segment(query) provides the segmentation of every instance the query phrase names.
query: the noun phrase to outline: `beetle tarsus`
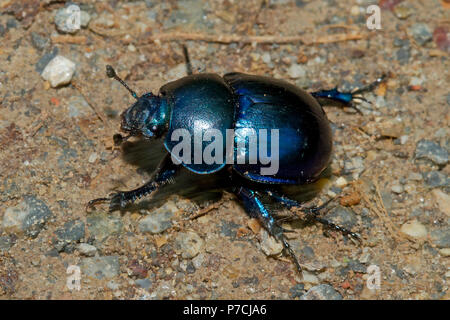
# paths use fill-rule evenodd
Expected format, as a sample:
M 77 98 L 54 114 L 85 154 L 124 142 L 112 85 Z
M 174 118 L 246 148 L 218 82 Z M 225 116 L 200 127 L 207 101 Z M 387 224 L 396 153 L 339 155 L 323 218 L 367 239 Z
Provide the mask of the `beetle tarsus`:
M 387 79 L 387 75 L 385 74 L 371 83 L 362 87 L 363 88 L 357 88 L 351 92 L 342 92 L 335 88 L 328 90 L 321 90 L 316 92 L 312 92 L 311 95 L 316 98 L 320 105 L 325 106 L 329 106 L 348 107 L 353 109 L 362 115 L 362 111 L 356 106 L 362 102 L 365 102 L 371 104 L 369 101 L 362 96 L 362 93 L 369 92 L 376 88 L 379 84 L 383 82 Z
M 284 236 L 285 229 L 282 228 L 275 220 L 269 211 L 265 207 L 262 203 L 257 192 L 244 187 L 235 188 L 234 193 L 242 200 L 245 209 L 249 216 L 253 218 L 257 218 L 261 222 L 262 226 L 266 229 L 269 234 L 278 240 L 283 244 L 285 250 L 291 258 L 296 266 L 297 270 L 301 273 L 302 269 L 300 264 L 295 253 Z

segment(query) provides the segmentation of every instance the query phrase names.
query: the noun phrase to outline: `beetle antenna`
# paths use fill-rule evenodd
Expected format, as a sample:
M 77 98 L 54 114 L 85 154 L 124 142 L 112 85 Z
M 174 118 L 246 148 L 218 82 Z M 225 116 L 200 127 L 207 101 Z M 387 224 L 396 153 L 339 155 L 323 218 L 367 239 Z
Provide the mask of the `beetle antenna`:
M 117 75 L 114 69 L 111 65 L 106 65 L 106 73 L 109 78 L 113 78 L 122 84 L 131 94 L 137 101 L 138 99 L 138 97 L 136 93 Z

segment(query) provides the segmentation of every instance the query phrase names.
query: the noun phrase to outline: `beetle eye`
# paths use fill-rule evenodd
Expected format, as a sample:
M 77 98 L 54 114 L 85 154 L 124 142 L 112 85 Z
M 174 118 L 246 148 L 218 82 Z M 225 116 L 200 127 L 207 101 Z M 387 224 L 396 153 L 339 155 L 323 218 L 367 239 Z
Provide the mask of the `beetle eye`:
M 156 131 L 157 130 L 157 126 L 153 126 L 152 129 L 152 131 Z

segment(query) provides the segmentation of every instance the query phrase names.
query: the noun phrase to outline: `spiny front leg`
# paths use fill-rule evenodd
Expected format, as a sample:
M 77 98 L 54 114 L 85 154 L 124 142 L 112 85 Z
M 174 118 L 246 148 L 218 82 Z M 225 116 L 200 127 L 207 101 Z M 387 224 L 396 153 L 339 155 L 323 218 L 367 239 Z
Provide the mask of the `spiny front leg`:
M 269 190 L 265 190 L 265 193 L 269 195 L 273 199 L 288 208 L 298 208 L 305 213 L 307 217 L 322 224 L 331 229 L 333 229 L 342 233 L 345 235 L 348 235 L 357 240 L 361 240 L 359 234 L 351 231 L 332 222 L 326 219 L 319 216 L 320 212 L 328 206 L 333 199 L 331 199 L 320 206 L 316 207 L 305 208 L 301 203 Z
M 234 190 L 235 194 L 242 200 L 245 209 L 249 216 L 253 218 L 257 218 L 268 232 L 272 236 L 281 241 L 285 249 L 295 264 L 299 272 L 303 271 L 300 264 L 294 252 L 285 238 L 283 233 L 284 231 L 282 227 L 277 224 L 275 220 L 267 209 L 265 208 L 260 199 L 254 191 L 250 189 L 243 187 L 239 187 Z
M 172 162 L 170 154 L 166 154 L 155 172 L 154 177 L 146 184 L 136 189 L 129 191 L 120 191 L 113 194 L 106 198 L 100 198 L 89 201 L 87 205 L 87 209 L 91 208 L 97 204 L 103 202 L 109 202 L 109 211 L 112 211 L 118 208 L 120 209 L 124 208 L 127 204 L 132 203 L 138 199 L 147 195 L 155 191 L 164 185 L 170 182 L 172 177 L 177 173 L 178 166 Z

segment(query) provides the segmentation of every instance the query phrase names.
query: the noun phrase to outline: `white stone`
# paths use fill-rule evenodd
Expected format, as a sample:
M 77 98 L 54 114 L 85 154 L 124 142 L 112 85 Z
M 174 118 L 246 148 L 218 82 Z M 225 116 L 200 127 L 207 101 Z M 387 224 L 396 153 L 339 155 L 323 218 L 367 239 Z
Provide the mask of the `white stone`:
M 23 231 L 23 227 L 24 221 L 27 217 L 29 215 L 29 211 L 28 207 L 25 202 L 21 202 L 15 207 L 11 207 L 7 208 L 3 217 L 3 221 L 2 226 L 5 231 L 15 233 Z
M 288 74 L 290 78 L 296 79 L 298 78 L 302 78 L 306 76 L 306 73 L 305 68 L 298 64 L 293 64 L 289 67 L 288 72 Z
M 273 237 L 268 234 L 266 230 L 262 229 L 260 231 L 261 247 L 262 251 L 268 256 L 272 256 L 277 255 L 281 253 L 283 249 L 283 247 L 282 243 L 278 241 Z
M 419 222 L 416 220 L 412 220 L 402 225 L 400 231 L 405 234 L 414 238 L 425 238 L 427 235 L 427 231 L 424 225 L 423 225 Z
M 95 246 L 88 244 L 84 243 L 80 243 L 77 247 L 78 251 L 82 254 L 86 256 L 91 257 L 95 255 L 97 251 L 97 249 Z
M 440 210 L 448 216 L 450 216 L 450 196 L 442 191 L 438 189 L 434 189 L 432 192 L 433 195 Z
M 340 177 L 335 181 L 335 185 L 340 188 L 341 188 L 345 187 L 348 183 L 346 179 L 344 177 Z
M 404 189 L 403 186 L 399 185 L 400 184 L 396 184 L 392 186 L 391 191 L 397 194 L 399 194 L 403 193 Z
M 303 277 L 303 282 L 305 283 L 318 284 L 319 282 L 319 280 L 317 276 L 312 273 L 305 270 L 302 271 Z
M 75 63 L 68 59 L 62 56 L 58 55 L 51 60 L 44 69 L 42 73 L 42 79 L 49 81 L 52 87 L 56 87 L 70 83 L 75 71 Z
M 204 242 L 202 238 L 196 233 L 192 231 L 186 232 L 179 232 L 175 240 L 175 249 L 176 253 L 181 254 L 182 257 L 186 259 L 194 258 L 201 251 L 204 246 Z
M 267 64 L 269 64 L 271 61 L 271 57 L 269 53 L 267 52 L 265 52 L 262 56 L 262 58 L 261 56 L 263 62 Z
M 89 157 L 88 162 L 91 163 L 95 163 L 96 159 L 97 161 L 98 155 L 98 154 L 94 152 L 95 153 L 92 153 Z

